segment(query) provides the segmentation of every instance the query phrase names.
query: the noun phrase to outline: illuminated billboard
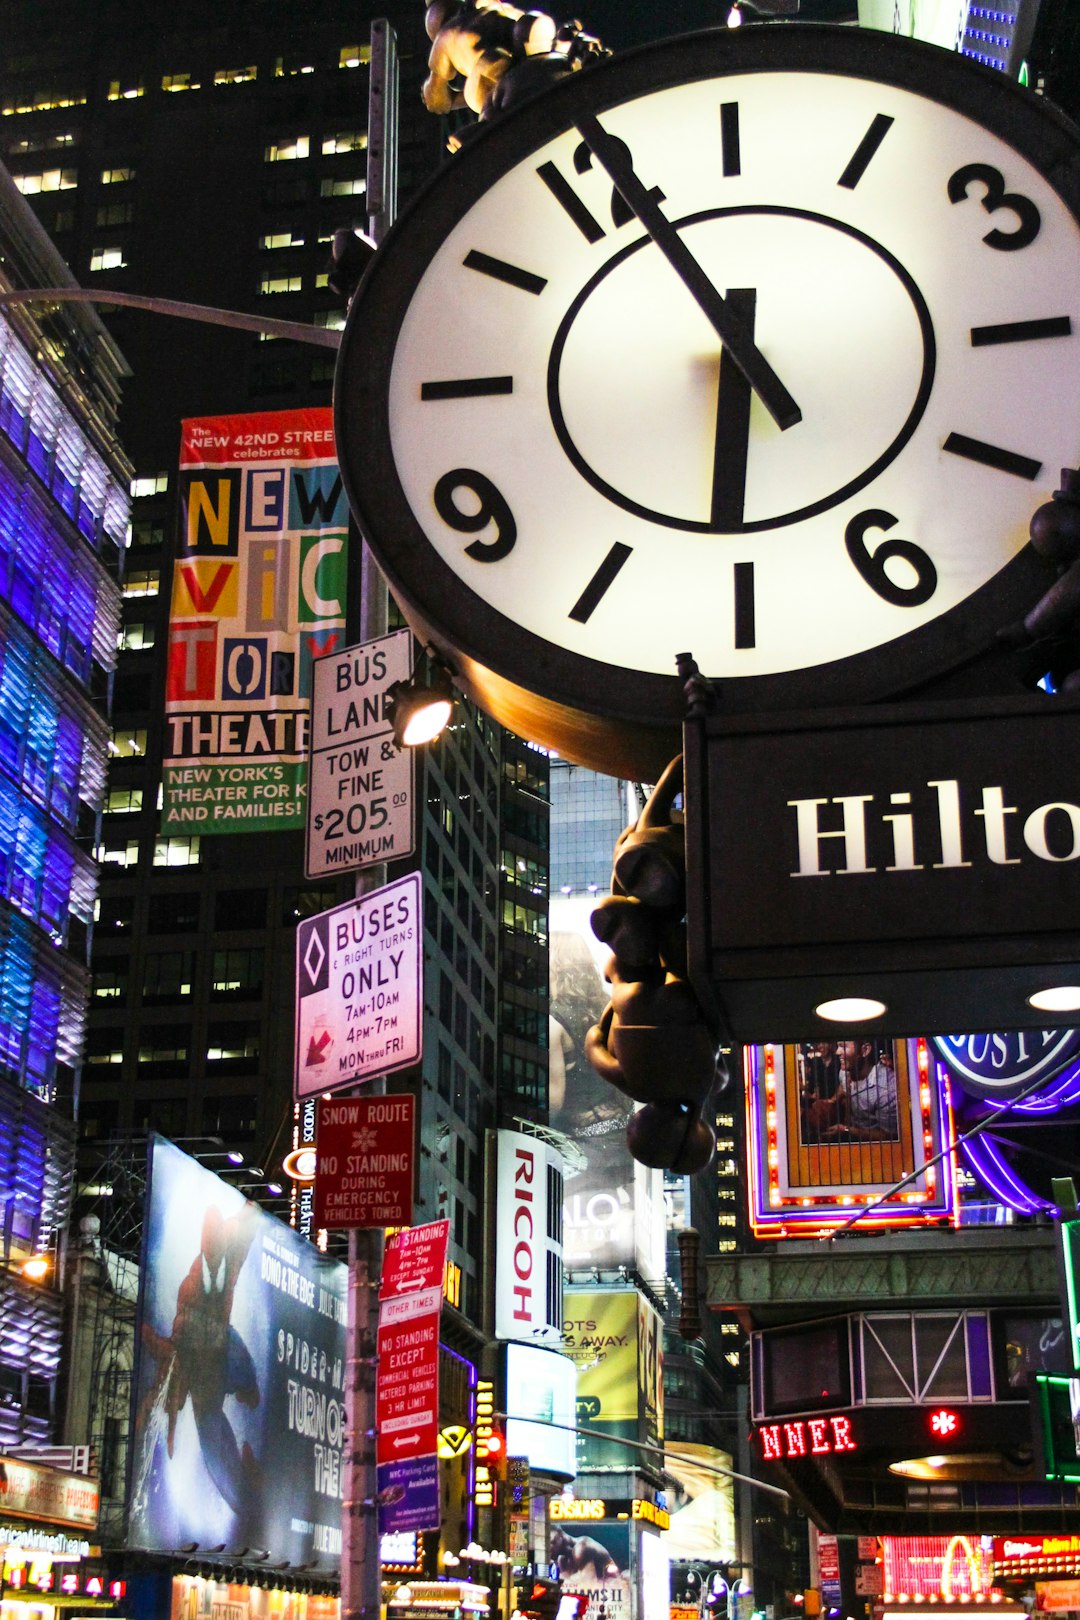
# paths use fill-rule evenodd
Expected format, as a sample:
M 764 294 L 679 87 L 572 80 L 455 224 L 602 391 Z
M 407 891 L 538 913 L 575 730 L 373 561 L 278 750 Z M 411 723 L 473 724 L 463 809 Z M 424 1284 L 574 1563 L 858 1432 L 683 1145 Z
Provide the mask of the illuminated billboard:
M 550 1125 L 571 1140 L 578 1152 L 568 1159 L 565 1184 L 563 1252 L 566 1269 L 629 1267 L 650 1278 L 665 1274 L 665 1220 L 662 1172 L 639 1164 L 629 1153 L 624 1129 L 636 1105 L 594 1072 L 585 1055 L 584 1042 L 589 1028 L 599 1021 L 609 996 L 603 973 L 611 952 L 593 935 L 589 920 L 598 895 L 551 895 L 549 917 L 550 983 L 549 1070 Z
M 170 608 L 163 780 L 163 831 L 200 835 L 304 827 L 313 661 L 341 646 L 345 621 L 348 511 L 335 455 L 331 411 L 329 407 L 184 420 L 179 464 L 180 526 Z
M 578 1468 L 629 1466 L 633 1453 L 618 1441 L 648 1444 L 659 1442 L 663 1433 L 662 1394 L 662 1323 L 656 1311 L 635 1288 L 586 1289 L 569 1287 L 564 1294 L 563 1345 L 577 1367 L 577 1424 L 592 1433 L 578 1435 Z
M 715 1564 L 733 1561 L 737 1558 L 731 1455 L 708 1445 L 682 1441 L 665 1444 L 664 1470 L 668 1478 L 669 1526 L 661 1533 L 670 1561 L 703 1561 Z
M 744 1055 L 750 1159 L 751 1220 L 757 1236 L 798 1237 L 845 1224 L 861 1204 L 867 1206 L 859 1226 L 899 1226 L 954 1217 L 955 1203 L 951 1118 L 946 1083 L 931 1058 L 926 1041 L 840 1036 L 830 1040 L 746 1047 Z
M 346 1267 L 327 1260 L 288 1227 L 261 1212 L 239 1192 L 160 1137 L 153 1137 L 144 1235 L 129 1504 L 129 1546 L 162 1553 L 190 1547 L 236 1555 L 241 1547 L 259 1550 L 268 1560 L 335 1569 L 340 1555 L 346 1296 Z
M 509 1343 L 505 1346 L 506 1446 L 508 1457 L 526 1457 L 532 1469 L 571 1479 L 575 1476 L 575 1403 L 578 1371 L 573 1360 L 559 1352 L 523 1344 Z
M 560 1338 L 563 1264 L 561 1240 L 564 1161 L 558 1150 L 528 1132 L 500 1130 L 497 1135 L 497 1171 L 495 1289 L 495 1337 L 535 1344 L 559 1345 Z
M 590 1520 L 587 1526 L 551 1523 L 548 1534 L 548 1554 L 551 1564 L 555 1566 L 564 1591 L 586 1593 L 589 1598 L 588 1615 L 610 1620 L 630 1620 L 632 1609 L 631 1526 L 628 1520 Z

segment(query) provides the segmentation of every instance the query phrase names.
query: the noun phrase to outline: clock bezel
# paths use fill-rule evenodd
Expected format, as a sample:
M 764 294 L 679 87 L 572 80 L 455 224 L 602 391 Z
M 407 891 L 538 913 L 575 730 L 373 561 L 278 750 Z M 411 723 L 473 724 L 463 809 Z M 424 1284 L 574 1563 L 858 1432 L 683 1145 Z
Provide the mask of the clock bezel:
M 495 182 L 587 113 L 597 114 L 662 88 L 719 77 L 759 72 L 811 72 L 880 82 L 945 106 L 1002 139 L 1039 172 L 1080 226 L 1080 133 L 1058 111 L 989 68 L 934 46 L 882 33 L 825 25 L 801 24 L 712 30 L 642 47 L 575 74 L 479 132 L 421 191 L 382 243 L 352 302 L 340 350 L 334 389 L 336 446 L 353 514 L 415 631 L 451 659 L 465 689 L 484 707 L 515 730 L 573 758 L 619 774 L 646 777 L 677 749 L 685 702 L 679 678 L 608 665 L 575 653 L 529 631 L 488 604 L 436 553 L 408 502 L 398 478 L 389 434 L 388 399 L 397 333 L 432 256 L 448 233 Z M 1021 617 L 1048 584 L 1045 566 L 1027 546 L 969 597 L 923 625 L 856 655 L 783 673 L 716 680 L 723 704 L 733 710 L 762 711 L 889 698 L 971 660 L 993 642 L 998 628 Z

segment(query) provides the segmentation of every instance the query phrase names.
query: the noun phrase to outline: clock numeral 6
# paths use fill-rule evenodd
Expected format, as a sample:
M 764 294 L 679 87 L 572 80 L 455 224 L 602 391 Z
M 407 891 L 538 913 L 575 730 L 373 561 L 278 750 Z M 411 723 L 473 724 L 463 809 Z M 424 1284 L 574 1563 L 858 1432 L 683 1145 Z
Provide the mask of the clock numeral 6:
M 1005 179 L 999 170 L 988 164 L 970 163 L 955 171 L 949 179 L 947 188 L 950 201 L 954 203 L 966 200 L 972 182 L 981 183 L 985 189 L 980 201 L 982 208 L 992 215 L 1003 207 L 1016 215 L 1017 225 L 1012 231 L 1005 231 L 996 227 L 983 237 L 984 243 L 1000 251 L 1014 251 L 1025 247 L 1035 240 L 1040 230 L 1041 217 L 1037 206 L 1026 196 L 1005 191 Z
M 506 500 L 490 479 L 479 471 L 457 467 L 443 475 L 436 484 L 433 497 L 437 513 L 449 527 L 460 533 L 476 533 L 493 523 L 497 532 L 491 540 L 476 540 L 465 548 L 465 554 L 481 562 L 496 562 L 506 557 L 514 547 L 517 537 L 516 522 Z M 457 504 L 456 495 L 459 490 L 467 490 L 478 503 L 477 510 L 465 511 Z
M 893 605 L 913 607 L 923 604 L 931 598 L 937 586 L 937 575 L 934 563 L 925 551 L 913 542 L 899 538 L 883 541 L 871 552 L 866 544 L 865 535 L 869 529 L 890 530 L 899 520 L 883 509 L 869 509 L 852 518 L 845 529 L 845 542 L 848 554 L 863 580 L 883 599 Z M 892 558 L 900 558 L 911 567 L 916 577 L 910 585 L 900 585 L 886 573 L 886 565 Z

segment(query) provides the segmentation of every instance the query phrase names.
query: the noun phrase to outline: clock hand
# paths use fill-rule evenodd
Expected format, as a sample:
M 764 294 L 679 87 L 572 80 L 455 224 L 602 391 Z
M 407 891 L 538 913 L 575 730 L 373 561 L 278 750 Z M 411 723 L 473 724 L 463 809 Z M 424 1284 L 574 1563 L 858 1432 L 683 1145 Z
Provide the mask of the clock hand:
M 725 346 L 721 352 L 718 386 L 710 521 L 714 528 L 722 530 L 738 529 L 743 525 L 750 415 L 751 391 L 749 381 L 735 366 L 729 349 Z M 741 322 L 748 332 L 753 333 L 756 289 L 728 289 L 726 306 Z
M 738 367 L 782 431 L 802 420 L 802 412 L 741 322 L 721 296 L 684 243 L 675 225 L 668 220 L 637 176 L 616 143 L 593 115 L 582 115 L 575 125 L 590 149 L 660 251 L 664 254 L 710 321 Z

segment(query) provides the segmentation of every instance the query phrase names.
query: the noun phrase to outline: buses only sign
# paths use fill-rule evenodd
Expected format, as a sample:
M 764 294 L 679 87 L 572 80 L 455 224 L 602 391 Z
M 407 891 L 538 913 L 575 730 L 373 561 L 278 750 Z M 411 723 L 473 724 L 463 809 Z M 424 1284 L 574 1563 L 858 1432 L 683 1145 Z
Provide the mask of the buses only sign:
M 415 1098 L 409 1092 L 394 1095 L 320 1099 L 318 1103 L 316 1176 L 314 1192 L 314 1223 L 317 1228 L 340 1229 L 412 1225 L 413 1209 Z
M 422 922 L 420 873 L 411 873 L 393 883 L 299 923 L 296 932 L 296 983 L 297 987 L 295 1093 L 298 1099 L 343 1089 L 378 1074 L 387 1074 L 417 1062 L 421 1055 L 422 1019 Z

